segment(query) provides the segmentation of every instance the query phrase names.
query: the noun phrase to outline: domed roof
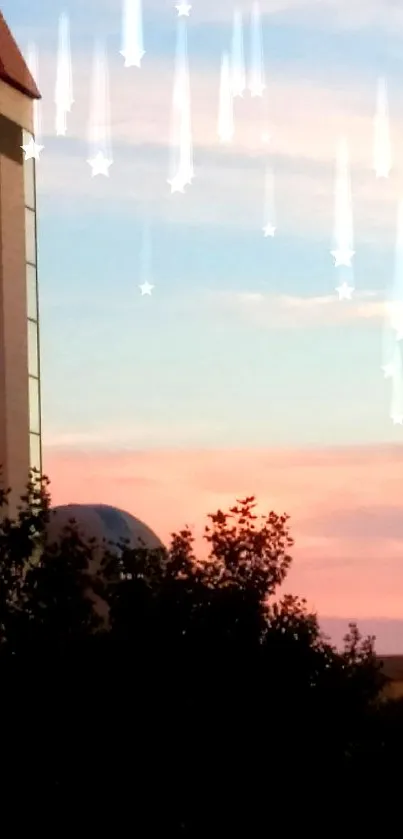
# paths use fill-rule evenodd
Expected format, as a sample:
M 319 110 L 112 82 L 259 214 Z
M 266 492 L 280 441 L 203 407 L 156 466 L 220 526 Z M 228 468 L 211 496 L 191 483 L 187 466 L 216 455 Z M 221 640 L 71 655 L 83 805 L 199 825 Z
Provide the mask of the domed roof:
M 115 507 L 103 504 L 68 504 L 54 507 L 52 513 L 48 527 L 48 537 L 55 542 L 71 519 L 75 519 L 78 532 L 85 541 L 94 538 L 99 542 L 104 539 L 115 544 L 124 539 L 130 548 L 143 547 L 153 549 L 163 547 L 162 543 L 150 528 L 132 515 Z

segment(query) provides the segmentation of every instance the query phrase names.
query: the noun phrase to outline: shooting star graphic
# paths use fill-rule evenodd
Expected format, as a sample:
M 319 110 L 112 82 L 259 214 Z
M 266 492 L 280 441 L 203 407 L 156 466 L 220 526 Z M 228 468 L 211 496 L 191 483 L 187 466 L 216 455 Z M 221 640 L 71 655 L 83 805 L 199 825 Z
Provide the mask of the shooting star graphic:
M 152 291 L 155 287 L 150 281 L 152 278 L 152 257 L 151 234 L 149 224 L 145 224 L 143 230 L 142 243 L 140 257 L 141 264 L 140 267 L 142 283 L 139 286 L 142 296 L 147 295 L 151 296 Z
M 388 100 L 386 80 L 383 78 L 378 79 L 377 93 L 376 112 L 374 120 L 374 169 L 377 178 L 388 178 L 392 167 L 390 134 Z
M 178 4 L 175 7 L 178 12 L 178 16 L 185 16 L 189 17 L 192 7 L 191 5 L 186 3 L 187 2 L 182 2 Z
M 21 146 L 25 155 L 25 161 L 31 159 L 40 160 L 40 154 L 44 147 L 40 141 L 42 134 L 42 105 L 40 101 L 35 99 L 33 103 L 33 122 L 34 136 L 30 139 L 29 143 Z M 37 85 L 38 85 L 38 55 L 36 46 L 32 41 L 28 47 L 26 60 L 28 68 Z
M 398 205 L 395 252 L 394 273 L 393 283 L 388 295 L 386 306 L 387 317 L 385 327 L 385 341 L 389 341 L 389 355 L 391 340 L 389 336 L 391 331 L 394 336 L 394 342 L 403 340 L 403 200 L 400 200 Z M 391 360 L 386 357 L 388 363 Z
M 89 128 L 89 139 L 90 155 L 87 161 L 92 168 L 92 177 L 100 174 L 109 177 L 109 168 L 113 162 L 111 140 L 109 78 L 107 56 L 104 44 L 100 41 L 95 43 L 94 49 L 92 79 Z
M 390 324 L 386 319 L 383 332 L 383 353 L 384 363 L 382 366 L 383 373 L 385 378 L 392 378 L 397 370 L 399 347 L 396 337 L 391 328 Z
M 251 34 L 250 57 L 251 63 L 249 79 L 249 87 L 252 97 L 261 97 L 265 89 L 263 44 L 260 7 L 258 2 L 254 2 L 252 9 L 251 30 Z
M 56 114 L 55 127 L 57 136 L 65 136 L 67 129 L 67 113 L 69 113 L 74 102 L 73 94 L 72 77 L 70 34 L 70 27 L 68 15 L 62 12 L 59 19 L 58 42 L 57 67 L 55 94 Z
M 354 286 L 349 286 L 347 282 L 343 281 L 335 290 L 337 291 L 339 296 L 339 300 L 351 300 L 354 289 Z
M 351 260 L 355 253 L 353 246 L 353 226 L 352 203 L 351 187 L 349 167 L 349 156 L 347 143 L 344 137 L 340 142 L 337 156 L 335 190 L 335 223 L 334 234 L 335 248 L 330 252 L 335 260 L 335 267 L 342 266 L 351 267 Z
M 244 51 L 243 20 L 241 12 L 235 8 L 233 18 L 232 45 L 231 58 L 232 92 L 234 97 L 242 97 L 245 90 L 246 82 Z
M 275 194 L 274 173 L 270 167 L 266 167 L 265 176 L 264 212 L 264 224 L 263 231 L 265 237 L 274 237 L 276 229 L 275 218 Z
M 399 345 L 396 343 L 393 364 L 393 370 L 391 375 L 392 385 L 391 405 L 390 416 L 394 424 L 403 424 L 403 375 L 401 353 Z
M 178 21 L 176 56 L 172 111 L 172 130 L 170 176 L 168 182 L 171 187 L 171 192 L 184 192 L 184 186 L 191 184 L 194 176 L 191 113 L 191 102 L 187 44 L 187 32 L 185 20 L 181 17 Z
M 135 67 L 141 68 L 141 61 L 145 53 L 143 39 L 143 29 L 142 0 L 123 0 L 122 35 L 122 49 L 120 53 L 125 59 L 124 67 Z
M 230 143 L 234 135 L 234 124 L 233 103 L 230 61 L 228 53 L 224 53 L 222 58 L 220 87 L 219 104 L 218 129 L 218 135 L 221 143 Z

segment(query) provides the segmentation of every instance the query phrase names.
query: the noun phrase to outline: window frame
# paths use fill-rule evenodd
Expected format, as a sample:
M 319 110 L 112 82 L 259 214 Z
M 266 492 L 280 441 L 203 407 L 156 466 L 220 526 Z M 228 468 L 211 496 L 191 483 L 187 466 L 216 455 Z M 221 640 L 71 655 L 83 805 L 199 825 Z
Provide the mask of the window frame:
M 24 161 L 24 194 L 25 208 L 35 212 L 36 207 L 35 194 L 35 163 L 34 158 L 30 158 Z
M 42 476 L 42 443 L 40 358 L 39 345 L 39 312 L 37 258 L 37 223 L 36 200 L 36 167 L 34 158 L 24 161 L 25 252 L 26 272 L 26 308 L 27 314 L 28 382 L 29 420 L 29 451 L 30 469 L 36 468 Z M 23 145 L 29 144 L 35 135 L 23 128 Z M 35 343 L 35 351 L 32 344 Z
M 27 321 L 28 345 L 28 372 L 29 376 L 39 379 L 39 358 L 38 335 L 38 322 L 29 318 Z M 32 347 L 31 340 L 34 345 Z
M 30 467 L 31 469 L 35 468 L 38 469 L 40 474 L 42 473 L 42 456 L 41 435 L 35 432 L 30 431 L 29 436 L 29 445 Z M 34 443 L 36 451 L 34 455 Z
M 27 304 L 27 314 L 28 320 L 35 321 L 38 325 L 38 297 L 37 274 L 37 267 L 27 262 L 26 265 L 26 282 Z
M 28 384 L 29 392 L 29 432 L 41 435 L 40 397 L 39 378 L 31 375 L 27 376 L 29 380 Z
M 36 210 L 25 206 L 25 251 L 26 263 L 30 264 L 36 267 L 37 261 L 37 251 L 36 220 Z M 28 218 L 33 219 L 33 229 L 30 223 L 28 225 Z

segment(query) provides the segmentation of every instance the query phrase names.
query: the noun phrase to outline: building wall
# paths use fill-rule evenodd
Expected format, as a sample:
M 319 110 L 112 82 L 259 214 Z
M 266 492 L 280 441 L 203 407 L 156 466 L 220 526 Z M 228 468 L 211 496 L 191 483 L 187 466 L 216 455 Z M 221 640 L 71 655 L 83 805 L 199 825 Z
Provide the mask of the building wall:
M 397 680 L 389 683 L 384 689 L 383 694 L 386 699 L 399 699 L 403 698 L 403 680 Z
M 39 334 L 39 308 L 37 262 L 37 225 L 36 202 L 36 179 L 35 162 L 32 158 L 24 161 L 25 247 L 26 314 L 26 320 L 28 343 L 28 363 L 29 421 L 29 439 L 30 467 L 42 473 L 41 439 L 40 369 Z M 24 129 L 23 134 L 23 145 L 28 144 L 33 135 Z
M 14 515 L 20 497 L 25 491 L 31 465 L 40 468 L 40 430 L 37 279 L 36 274 L 36 235 L 35 170 L 33 161 L 24 162 L 23 144 L 30 139 L 21 126 L 32 130 L 32 101 L 0 81 L 0 463 L 2 467 L 1 485 L 5 488 L 11 487 L 12 492 L 7 513 Z M 28 368 L 34 375 L 28 378 Z M 30 436 L 31 428 L 35 435 Z
M 32 100 L 0 79 L 0 113 L 31 133 L 34 131 L 34 122 L 33 105 Z

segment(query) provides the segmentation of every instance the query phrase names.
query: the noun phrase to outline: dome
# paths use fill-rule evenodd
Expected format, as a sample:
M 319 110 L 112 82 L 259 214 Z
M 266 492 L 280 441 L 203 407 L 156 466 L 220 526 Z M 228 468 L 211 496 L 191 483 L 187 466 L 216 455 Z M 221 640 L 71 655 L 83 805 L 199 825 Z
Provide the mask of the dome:
M 101 504 L 68 504 L 53 507 L 47 530 L 49 541 L 56 542 L 65 528 L 73 518 L 76 523 L 77 529 L 83 540 L 87 541 L 94 538 L 100 543 L 103 539 L 116 544 L 124 539 L 130 548 L 143 547 L 154 549 L 163 547 L 162 543 L 148 526 L 130 514 L 112 506 Z

